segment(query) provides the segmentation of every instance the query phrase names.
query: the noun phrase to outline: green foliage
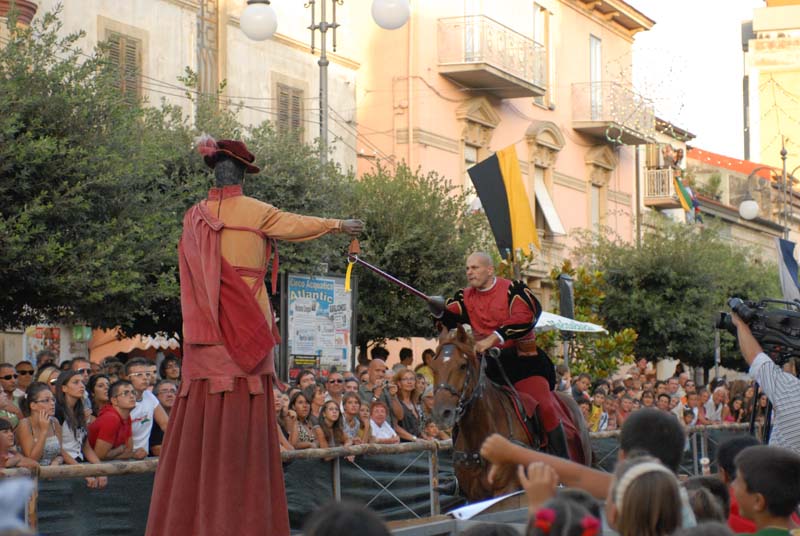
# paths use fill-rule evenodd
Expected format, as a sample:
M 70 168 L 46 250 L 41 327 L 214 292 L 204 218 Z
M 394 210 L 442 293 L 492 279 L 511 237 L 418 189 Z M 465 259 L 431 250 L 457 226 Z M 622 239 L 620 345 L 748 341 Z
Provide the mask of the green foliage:
M 576 333 L 571 341 L 570 369 L 573 374 L 587 373 L 594 377 L 607 377 L 617 371 L 620 367 L 633 362 L 633 348 L 638 336 L 636 330 L 629 328 L 621 328 L 606 335 Z M 573 279 L 575 319 L 580 321 L 589 322 L 605 326 L 607 322 L 601 312 L 606 296 L 604 291 L 605 283 L 603 273 L 599 271 L 590 271 L 583 267 L 573 268 L 571 262 L 567 259 L 560 269 L 556 268 L 550 272 L 556 291 L 555 307 L 558 308 L 558 276 L 563 273 L 569 274 Z M 563 340 L 558 331 L 552 331 L 537 336 L 537 340 L 546 348 L 554 346 Z
M 485 230 L 483 214 L 464 214 L 465 198 L 457 190 L 435 173 L 421 174 L 401 164 L 394 173 L 380 167 L 374 172 L 366 174 L 355 185 L 353 214 L 365 220 L 366 230 L 361 242 L 364 260 L 385 270 L 402 280 L 429 294 L 451 295 L 463 280 L 465 257 Z M 428 336 L 433 334 L 430 318 L 423 302 L 365 269 L 356 269 L 359 279 L 358 343 L 363 346 L 367 341 L 410 336 Z
M 62 37 L 56 13 L 38 17 L 31 28 L 17 27 L 11 19 L 7 27 L 11 37 L 0 58 L 0 188 L 0 325 L 15 326 L 46 320 L 78 319 L 96 326 L 129 325 L 158 321 L 157 303 L 175 297 L 178 288 L 175 273 L 179 192 L 173 186 L 193 171 L 185 165 L 190 147 L 178 114 L 170 107 L 146 108 L 127 102 L 113 85 L 116 74 L 99 52 L 87 57 L 76 48 L 80 33 Z
M 655 360 L 667 357 L 678 359 L 693 366 L 710 367 L 713 363 L 714 318 L 718 312 L 726 309 L 727 298 L 731 296 L 753 299 L 780 296 L 776 266 L 750 258 L 746 250 L 721 238 L 718 228 L 712 225 L 689 226 L 658 220 L 647 230 L 639 248 L 616 239 L 597 236 L 585 236 L 579 254 L 587 264 L 605 274 L 604 292 L 606 297 L 600 310 L 610 330 L 633 327 L 639 335 L 635 347 L 635 356 Z M 744 364 L 732 344 L 732 337 L 723 333 L 724 344 L 722 349 L 723 365 L 740 367 Z

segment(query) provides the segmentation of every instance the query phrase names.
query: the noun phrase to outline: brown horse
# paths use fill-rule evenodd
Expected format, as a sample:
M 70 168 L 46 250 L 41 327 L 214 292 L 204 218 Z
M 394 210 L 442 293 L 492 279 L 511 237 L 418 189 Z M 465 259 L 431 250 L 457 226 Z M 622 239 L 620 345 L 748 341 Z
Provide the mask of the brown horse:
M 523 424 L 517 416 L 511 397 L 508 392 L 488 379 L 474 350 L 474 338 L 460 325 L 454 330 L 442 329 L 435 356 L 430 362 L 435 380 L 433 418 L 441 428 L 454 428 L 454 462 L 455 472 L 460 488 L 470 502 L 481 500 L 511 492 L 520 488 L 515 467 L 505 466 L 496 473 L 493 483 L 488 482 L 489 465 L 480 457 L 479 451 L 482 444 L 489 435 L 496 433 L 532 448 L 537 448 L 531 442 Z M 572 420 L 578 430 L 579 437 L 567 435 L 574 460 L 588 465 L 592 459 L 588 430 L 577 405 L 571 397 L 556 392 L 565 409 L 565 417 Z

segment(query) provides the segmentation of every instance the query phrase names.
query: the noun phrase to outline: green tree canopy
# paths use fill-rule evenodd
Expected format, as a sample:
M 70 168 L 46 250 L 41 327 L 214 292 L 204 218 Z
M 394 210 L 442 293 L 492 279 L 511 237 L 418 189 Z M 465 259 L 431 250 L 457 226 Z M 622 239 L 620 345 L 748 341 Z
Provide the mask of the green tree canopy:
M 731 296 L 753 299 L 780 296 L 776 267 L 751 257 L 746 249 L 722 238 L 718 225 L 690 226 L 658 220 L 645 234 L 640 247 L 618 240 L 595 235 L 584 239 L 578 254 L 584 264 L 602 272 L 605 278 L 603 289 L 605 296 L 601 309 L 607 327 L 614 331 L 630 327 L 638 333 L 635 348 L 636 356 L 655 360 L 667 357 L 679 359 L 692 366 L 709 367 L 713 365 L 714 347 L 714 321 L 718 312 L 727 310 L 727 299 Z M 733 347 L 732 337 L 725 333 L 723 351 L 724 364 L 741 368 L 743 362 Z

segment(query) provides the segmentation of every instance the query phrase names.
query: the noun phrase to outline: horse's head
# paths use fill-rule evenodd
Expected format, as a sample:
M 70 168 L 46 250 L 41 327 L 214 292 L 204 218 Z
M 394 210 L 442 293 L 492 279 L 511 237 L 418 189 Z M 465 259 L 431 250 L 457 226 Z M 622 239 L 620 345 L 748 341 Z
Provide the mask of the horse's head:
M 478 379 L 479 371 L 479 365 L 474 349 L 474 339 L 471 334 L 466 331 L 460 324 L 456 329 L 450 330 L 442 328 L 440 333 L 438 346 L 434 357 L 429 364 L 434 374 L 434 406 L 431 414 L 439 427 L 449 428 L 454 425 L 465 407 L 465 402 L 470 400 Z

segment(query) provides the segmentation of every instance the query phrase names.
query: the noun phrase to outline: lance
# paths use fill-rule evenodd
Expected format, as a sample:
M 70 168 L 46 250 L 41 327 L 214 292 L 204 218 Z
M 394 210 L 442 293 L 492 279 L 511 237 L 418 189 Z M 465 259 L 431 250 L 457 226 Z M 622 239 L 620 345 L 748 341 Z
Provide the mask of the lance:
M 411 294 L 420 298 L 427 302 L 431 302 L 432 298 L 408 284 L 402 281 L 388 273 L 365 261 L 359 257 L 360 251 L 360 245 L 357 239 L 352 239 L 348 253 L 348 258 L 349 264 L 347 269 L 346 282 L 346 290 L 350 287 L 349 283 L 352 266 L 358 263 L 381 277 L 402 288 Z

